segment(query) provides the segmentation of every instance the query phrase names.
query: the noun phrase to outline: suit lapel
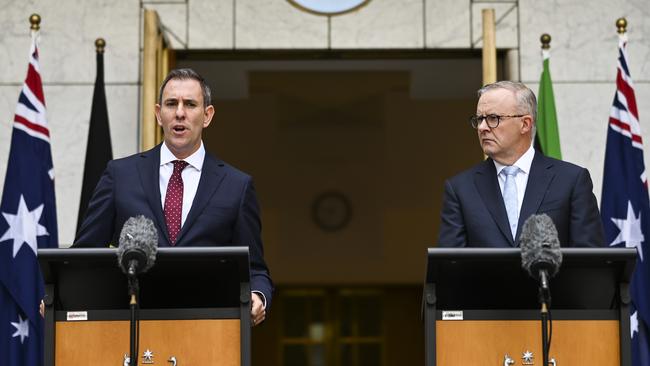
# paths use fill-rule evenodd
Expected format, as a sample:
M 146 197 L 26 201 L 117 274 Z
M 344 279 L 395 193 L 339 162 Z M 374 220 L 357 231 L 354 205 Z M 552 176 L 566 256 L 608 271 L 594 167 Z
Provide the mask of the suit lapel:
M 479 193 L 486 207 L 491 214 L 498 227 L 504 236 L 509 242 L 511 246 L 514 246 L 514 242 L 510 228 L 505 207 L 496 174 L 496 170 L 492 159 L 486 159 L 477 169 L 474 182 Z
M 143 190 L 146 196 L 149 205 L 155 217 L 156 223 L 165 237 L 166 242 L 169 245 L 168 231 L 164 217 L 161 201 L 161 195 L 159 182 L 160 164 L 160 144 L 153 149 L 141 154 L 141 158 L 138 162 L 138 170 Z
M 219 162 L 206 151 L 206 153 L 196 194 L 193 201 L 192 205 L 184 224 L 177 238 L 177 245 L 185 245 L 182 241 L 184 235 L 188 232 L 210 200 L 214 193 L 220 185 L 225 175 L 224 171 L 221 168 L 224 163 Z
M 534 158 L 532 162 L 525 193 L 524 198 L 520 212 L 517 233 L 518 238 L 524 223 L 530 216 L 536 213 L 541 204 L 549 186 L 553 179 L 555 174 L 552 169 L 553 161 L 547 158 L 540 152 L 536 150 Z

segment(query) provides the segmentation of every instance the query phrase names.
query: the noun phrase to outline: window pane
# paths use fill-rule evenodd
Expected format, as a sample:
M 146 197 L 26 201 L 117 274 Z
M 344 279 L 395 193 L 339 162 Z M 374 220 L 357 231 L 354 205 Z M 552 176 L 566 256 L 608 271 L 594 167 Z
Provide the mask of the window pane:
M 306 366 L 308 365 L 307 361 L 307 357 L 306 346 L 302 345 L 285 345 L 284 350 L 284 366 Z
M 365 337 L 368 336 L 381 336 L 382 330 L 382 304 L 380 296 L 365 296 L 358 298 L 358 318 L 359 336 Z
M 286 297 L 284 303 L 283 309 L 284 329 L 284 335 L 290 337 L 307 337 L 306 300 L 307 299 L 295 297 Z
M 352 345 L 346 344 L 341 344 L 339 349 L 340 351 L 340 365 L 343 366 L 351 366 L 355 365 L 353 357 L 353 350 Z
M 340 299 L 340 335 L 344 337 L 352 336 L 353 323 L 354 315 L 354 308 L 352 300 L 350 297 L 345 296 Z
M 325 366 L 326 362 L 325 350 L 325 346 L 323 345 L 312 345 L 310 348 L 310 366 Z
M 381 366 L 381 344 L 361 344 L 358 346 L 359 354 L 359 366 Z
M 325 316 L 324 303 L 324 298 L 322 297 L 314 297 L 310 300 L 311 310 L 311 321 L 314 322 L 323 322 Z

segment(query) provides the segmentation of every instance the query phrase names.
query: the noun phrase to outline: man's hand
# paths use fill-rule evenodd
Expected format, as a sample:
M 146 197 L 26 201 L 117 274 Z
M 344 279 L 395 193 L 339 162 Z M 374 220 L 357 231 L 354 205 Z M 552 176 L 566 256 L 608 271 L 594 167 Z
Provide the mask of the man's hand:
M 45 301 L 41 300 L 39 308 L 39 311 L 40 315 L 44 318 L 45 312 L 45 307 L 44 302 Z
M 259 294 L 253 292 L 251 295 L 252 304 L 251 309 L 251 321 L 253 326 L 258 325 L 265 320 L 265 316 L 266 314 L 263 302 Z

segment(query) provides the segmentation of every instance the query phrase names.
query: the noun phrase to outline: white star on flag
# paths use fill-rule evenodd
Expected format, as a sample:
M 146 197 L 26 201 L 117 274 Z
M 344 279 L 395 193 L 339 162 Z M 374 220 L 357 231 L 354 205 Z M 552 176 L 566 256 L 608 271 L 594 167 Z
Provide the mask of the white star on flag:
M 644 243 L 644 235 L 641 228 L 641 212 L 638 217 L 636 217 L 630 200 L 628 202 L 627 217 L 624 219 L 610 218 L 620 231 L 617 237 L 613 241 L 610 246 L 625 242 L 625 246 L 629 248 L 636 247 L 641 261 L 643 261 L 642 241 Z
M 631 338 L 634 338 L 634 334 L 635 332 L 638 333 L 638 322 L 637 311 L 635 311 L 630 317 L 630 324 Z
M 29 210 L 22 195 L 21 195 L 16 215 L 2 212 L 2 214 L 9 225 L 9 227 L 0 239 L 0 242 L 11 239 L 13 239 L 13 257 L 15 258 L 18 252 L 25 243 L 36 255 L 37 251 L 37 236 L 49 235 L 46 228 L 39 223 L 44 206 L 43 203 L 32 211 Z
M 18 319 L 19 317 L 18 322 L 11 322 L 11 325 L 15 327 L 16 328 L 16 332 L 12 335 L 12 339 L 14 337 L 20 337 L 21 343 L 22 344 L 25 338 L 29 337 L 29 321 L 26 319 L 23 320 L 21 316 L 19 314 Z

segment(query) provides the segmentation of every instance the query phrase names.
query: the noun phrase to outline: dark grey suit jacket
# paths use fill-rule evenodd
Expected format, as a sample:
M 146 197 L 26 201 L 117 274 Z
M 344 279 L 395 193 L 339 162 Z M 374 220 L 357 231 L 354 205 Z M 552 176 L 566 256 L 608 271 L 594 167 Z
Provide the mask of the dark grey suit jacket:
M 589 172 L 585 169 L 570 163 L 546 157 L 536 150 L 531 167 L 523 202 L 520 212 L 516 238 L 512 237 L 493 159 L 488 159 L 474 167 L 446 181 L 444 194 L 438 243 L 439 247 L 517 247 L 523 224 L 531 215 L 545 213 L 551 217 L 558 231 L 561 246 L 586 247 L 604 246 L 603 228 Z

